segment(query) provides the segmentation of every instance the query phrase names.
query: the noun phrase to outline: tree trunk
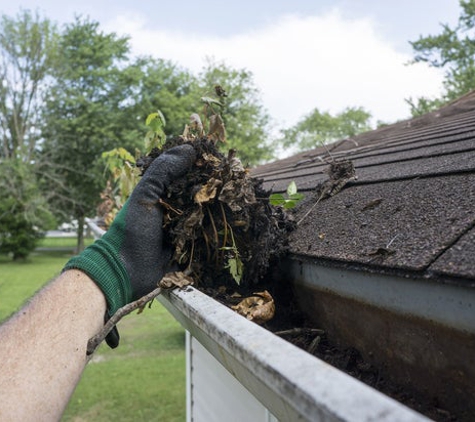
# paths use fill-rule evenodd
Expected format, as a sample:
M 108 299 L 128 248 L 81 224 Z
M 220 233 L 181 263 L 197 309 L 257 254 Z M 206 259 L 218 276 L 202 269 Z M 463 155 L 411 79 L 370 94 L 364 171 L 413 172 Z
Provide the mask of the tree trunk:
M 76 252 L 79 253 L 83 251 L 84 249 L 84 229 L 85 217 L 81 215 L 78 219 L 77 240 L 77 245 Z

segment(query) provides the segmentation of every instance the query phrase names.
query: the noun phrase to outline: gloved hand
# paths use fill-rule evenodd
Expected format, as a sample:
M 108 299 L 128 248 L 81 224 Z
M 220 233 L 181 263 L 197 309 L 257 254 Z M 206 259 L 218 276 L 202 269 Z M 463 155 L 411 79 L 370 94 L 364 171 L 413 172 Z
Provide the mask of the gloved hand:
M 106 318 L 110 318 L 119 308 L 143 296 L 156 288 L 168 265 L 171 253 L 164 243 L 162 228 L 163 213 L 158 201 L 164 195 L 166 187 L 175 179 L 185 174 L 191 167 L 195 159 L 195 152 L 191 145 L 182 145 L 171 149 L 154 160 L 126 203 L 117 215 L 109 229 L 101 238 L 67 263 L 63 271 L 69 269 L 79 269 L 88 275 L 102 290 L 106 298 L 108 308 Z M 117 347 L 119 340 L 118 333 L 116 329 L 106 339 L 110 347 Z

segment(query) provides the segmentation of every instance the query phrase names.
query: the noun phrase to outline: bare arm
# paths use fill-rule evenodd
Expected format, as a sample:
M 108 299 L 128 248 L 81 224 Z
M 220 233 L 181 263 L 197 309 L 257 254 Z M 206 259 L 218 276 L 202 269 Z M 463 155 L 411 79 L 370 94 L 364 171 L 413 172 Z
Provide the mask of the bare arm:
M 77 256 L 70 259 L 65 267 L 66 271 L 33 297 L 31 301 L 0 328 L 0 421 L 46 421 L 59 420 L 87 362 L 86 351 L 88 340 L 103 328 L 106 311 L 110 317 L 120 308 L 152 291 L 168 266 L 169 254 L 163 252 L 162 211 L 158 205 L 167 185 L 173 180 L 185 174 L 194 163 L 195 151 L 191 145 L 182 145 L 166 151 L 152 163 L 105 235 Z M 118 347 L 118 335 L 108 337 L 108 344 L 112 347 Z
M 103 326 L 106 303 L 103 293 L 89 277 L 79 270 L 69 270 L 50 283 L 33 297 L 26 306 L 0 327 L 0 366 L 0 421 L 46 421 L 59 420 L 80 378 L 87 361 L 86 350 L 88 339 L 97 333 Z

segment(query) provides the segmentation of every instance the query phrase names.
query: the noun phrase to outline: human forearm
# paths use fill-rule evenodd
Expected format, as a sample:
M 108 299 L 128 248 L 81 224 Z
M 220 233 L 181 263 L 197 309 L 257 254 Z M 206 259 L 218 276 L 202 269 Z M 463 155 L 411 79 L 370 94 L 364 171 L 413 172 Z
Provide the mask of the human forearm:
M 104 295 L 92 280 L 82 272 L 75 270 L 65 272 L 34 296 L 26 306 L 0 327 L 0 360 L 2 369 L 0 375 L 0 421 L 59 420 L 87 362 L 86 353 L 87 341 L 103 327 L 106 304 Z
M 181 145 L 165 152 L 152 162 L 125 205 L 118 214 L 106 234 L 79 255 L 69 260 L 62 275 L 37 294 L 25 307 L 0 328 L 0 421 L 59 420 L 87 362 L 86 349 L 88 340 L 103 327 L 105 315 L 111 316 L 120 308 L 152 291 L 168 268 L 170 256 L 168 250 L 170 245 L 165 244 L 162 231 L 163 211 L 160 204 L 166 195 L 166 187 L 174 180 L 184 175 L 195 161 L 195 149 L 190 145 Z M 113 331 L 106 341 L 112 347 L 118 347 L 117 331 Z

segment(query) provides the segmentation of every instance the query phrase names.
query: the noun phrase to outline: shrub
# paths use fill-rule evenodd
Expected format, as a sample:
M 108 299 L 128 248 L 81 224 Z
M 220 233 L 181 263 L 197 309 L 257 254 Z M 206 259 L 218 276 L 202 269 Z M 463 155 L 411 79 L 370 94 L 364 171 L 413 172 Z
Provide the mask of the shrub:
M 36 246 L 39 239 L 43 236 L 45 231 L 54 227 L 54 218 L 48 209 L 46 201 L 39 193 L 35 175 L 30 165 L 14 159 L 0 162 L 0 253 L 11 255 L 14 260 L 27 257 Z

